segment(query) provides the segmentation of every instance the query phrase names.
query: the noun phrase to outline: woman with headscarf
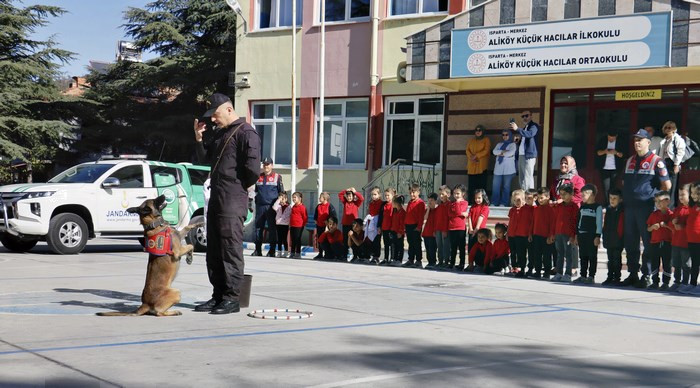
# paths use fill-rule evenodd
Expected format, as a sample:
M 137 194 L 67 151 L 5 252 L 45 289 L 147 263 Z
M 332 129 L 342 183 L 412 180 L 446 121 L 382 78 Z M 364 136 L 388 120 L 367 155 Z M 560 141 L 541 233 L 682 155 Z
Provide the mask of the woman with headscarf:
M 555 181 L 554 181 L 550 190 L 550 196 L 553 201 L 557 203 L 561 203 L 561 199 L 559 195 L 559 188 L 566 183 L 572 185 L 574 190 L 573 197 L 573 202 L 577 204 L 580 207 L 582 200 L 581 189 L 586 183 L 585 179 L 578 175 L 575 159 L 571 155 L 566 155 L 560 159 L 560 173 Z
M 513 140 L 513 136 L 510 130 L 504 129 L 502 132 L 502 141 L 497 144 L 493 149 L 493 153 L 496 157 L 496 162 L 494 168 L 494 175 L 492 193 L 492 200 L 491 204 L 495 206 L 510 206 L 510 193 L 511 183 L 516 171 L 515 159 L 517 147 Z
M 482 125 L 475 126 L 475 136 L 468 142 L 466 150 L 468 179 L 468 201 L 473 201 L 473 194 L 476 189 L 486 189 L 487 179 L 487 170 L 491 148 L 490 140 L 484 134 L 486 128 Z

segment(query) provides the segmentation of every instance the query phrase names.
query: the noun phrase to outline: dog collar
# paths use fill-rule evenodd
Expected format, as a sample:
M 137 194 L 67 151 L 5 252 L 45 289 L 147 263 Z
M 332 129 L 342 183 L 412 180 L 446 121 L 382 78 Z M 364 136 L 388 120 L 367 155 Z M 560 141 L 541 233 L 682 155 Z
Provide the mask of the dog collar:
M 161 217 L 158 218 L 158 219 L 148 224 L 144 225 L 144 228 L 145 232 L 149 231 L 154 229 L 169 224 Z

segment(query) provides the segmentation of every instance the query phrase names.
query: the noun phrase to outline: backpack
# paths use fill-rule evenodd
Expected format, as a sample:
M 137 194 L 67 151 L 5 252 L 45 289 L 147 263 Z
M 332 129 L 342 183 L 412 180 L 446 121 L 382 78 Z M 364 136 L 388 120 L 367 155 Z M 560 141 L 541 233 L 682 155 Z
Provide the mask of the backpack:
M 700 156 L 700 148 L 697 143 L 692 139 L 687 136 L 681 136 L 685 143 L 685 153 L 681 161 L 682 164 L 694 156 Z M 673 142 L 674 152 L 677 152 L 677 147 L 675 141 Z

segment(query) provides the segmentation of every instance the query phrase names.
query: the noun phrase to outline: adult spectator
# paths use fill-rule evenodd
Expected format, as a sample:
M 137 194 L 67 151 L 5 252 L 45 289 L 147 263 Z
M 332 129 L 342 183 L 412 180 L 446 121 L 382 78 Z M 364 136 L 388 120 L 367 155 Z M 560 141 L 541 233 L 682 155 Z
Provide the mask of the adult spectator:
M 540 126 L 532 120 L 532 113 L 527 110 L 522 112 L 521 117 L 523 121 L 523 127 L 519 129 L 515 122 L 510 122 L 511 129 L 522 136 L 522 139 L 518 149 L 518 171 L 520 186 L 521 190 L 535 189 L 534 172 L 537 156 L 538 157 L 536 136 L 540 131 Z
M 212 299 L 195 307 L 195 311 L 209 311 L 213 314 L 226 314 L 240 311 L 239 298 L 244 272 L 243 241 L 243 225 L 248 210 L 247 201 L 248 195 L 247 188 L 255 182 L 260 171 L 260 137 L 254 128 L 237 115 L 229 98 L 222 94 L 211 95 L 207 103 L 209 109 L 203 117 L 210 117 L 215 127 L 213 137 L 204 145 L 203 134 L 207 129 L 206 124 L 195 119 L 194 128 L 197 155 L 201 163 L 208 163 L 212 166 L 210 174 L 211 184 L 211 192 L 207 213 L 207 244 L 206 261 L 209 280 L 213 287 Z
M 660 144 L 662 140 L 662 137 L 655 135 L 655 128 L 652 126 L 647 125 L 643 128 L 650 134 L 651 138 L 650 139 L 651 142 L 649 147 L 650 151 L 658 155 L 659 154 L 659 150 Z
M 585 179 L 579 175 L 576 166 L 576 160 L 571 156 L 568 155 L 561 158 L 560 163 L 560 173 L 557 178 L 553 183 L 550 189 L 550 198 L 558 204 L 562 202 L 559 193 L 559 188 L 563 185 L 567 184 L 572 185 L 574 190 L 572 201 L 580 207 L 582 200 L 581 189 L 586 183 Z
M 634 136 L 634 146 L 635 154 L 628 158 L 625 164 L 623 178 L 623 196 L 625 203 L 625 208 L 629 211 L 625 211 L 624 243 L 627 254 L 627 264 L 629 275 L 622 283 L 627 286 L 632 285 L 643 287 L 651 285 L 650 273 L 643 273 L 643 278 L 639 280 L 640 260 L 639 240 L 641 236 L 644 249 L 644 254 L 648 255 L 647 251 L 650 241 L 650 233 L 647 229 L 647 219 L 654 209 L 654 195 L 660 190 L 668 190 L 672 187 L 665 164 L 661 157 L 653 153 L 649 148 L 651 144 L 651 133 L 644 129 L 640 129 Z
M 608 195 L 611 187 L 614 187 L 618 173 L 622 168 L 624 162 L 623 155 L 624 145 L 622 141 L 618 141 L 618 136 L 617 132 L 613 130 L 609 130 L 606 137 L 601 139 L 598 143 L 596 149 L 597 155 L 595 161 L 595 167 L 600 171 L 604 189 L 604 202 L 607 207 L 608 201 Z
M 472 202 L 474 191 L 478 189 L 486 189 L 487 177 L 487 171 L 491 149 L 491 142 L 484 134 L 486 128 L 482 125 L 475 126 L 475 134 L 474 138 L 470 139 L 467 145 L 466 151 L 467 159 L 468 181 L 468 200 Z
M 275 257 L 275 248 L 277 240 L 276 231 L 276 211 L 271 207 L 284 190 L 281 175 L 273 172 L 273 159 L 266 157 L 262 160 L 263 167 L 255 186 L 255 227 L 256 235 L 254 256 L 262 256 L 262 247 L 265 228 L 267 228 L 268 241 L 270 248 L 267 254 L 268 257 Z
M 662 128 L 665 137 L 660 144 L 658 155 L 664 160 L 669 176 L 671 183 L 669 208 L 674 209 L 677 201 L 678 185 L 678 180 L 682 162 L 686 153 L 686 143 L 682 136 L 677 133 L 677 127 L 675 122 L 671 121 L 667 121 Z
M 494 174 L 491 204 L 495 206 L 510 206 L 510 193 L 511 183 L 516 171 L 515 157 L 517 150 L 517 146 L 513 141 L 513 136 L 510 130 L 506 129 L 502 131 L 502 141 L 497 144 L 493 149 L 493 153 L 496 157 L 494 169 Z

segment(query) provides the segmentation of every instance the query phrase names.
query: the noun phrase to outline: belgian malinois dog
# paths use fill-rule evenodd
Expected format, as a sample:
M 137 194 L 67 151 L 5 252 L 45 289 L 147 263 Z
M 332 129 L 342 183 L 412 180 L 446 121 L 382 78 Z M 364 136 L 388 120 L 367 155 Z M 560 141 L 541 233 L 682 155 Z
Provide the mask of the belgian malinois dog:
M 141 297 L 142 305 L 136 310 L 132 312 L 106 312 L 96 313 L 100 316 L 137 316 L 148 314 L 159 316 L 174 316 L 181 315 L 180 311 L 168 311 L 168 309 L 180 301 L 180 291 L 170 287 L 178 271 L 181 257 L 186 255 L 186 262 L 191 265 L 192 259 L 192 254 L 194 247 L 190 244 L 182 245 L 183 238 L 190 229 L 201 226 L 202 223 L 188 225 L 179 231 L 169 225 L 163 218 L 161 212 L 166 206 L 165 196 L 162 195 L 154 199 L 148 199 L 139 206 L 128 208 L 127 212 L 139 215 L 141 224 L 144 228 L 145 248 L 149 254 L 145 285 Z

